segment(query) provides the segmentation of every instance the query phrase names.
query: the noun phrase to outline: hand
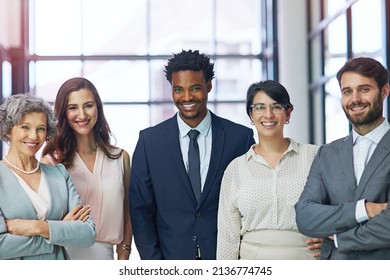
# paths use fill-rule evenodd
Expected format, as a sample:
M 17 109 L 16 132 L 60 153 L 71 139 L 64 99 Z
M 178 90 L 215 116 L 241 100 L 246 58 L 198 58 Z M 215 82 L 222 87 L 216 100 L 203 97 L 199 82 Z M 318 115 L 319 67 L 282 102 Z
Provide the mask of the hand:
M 48 155 L 45 155 L 45 156 L 41 158 L 41 162 L 44 163 L 48 164 L 52 166 L 55 166 L 56 164 L 56 163 L 53 158 Z
M 306 240 L 307 248 L 312 251 L 314 251 L 313 253 L 313 255 L 315 258 L 319 258 L 320 256 L 320 250 L 322 245 L 323 239 L 321 238 L 310 238 Z M 317 250 L 315 251 L 313 250 Z
M 387 209 L 388 207 L 388 203 L 382 203 L 366 202 L 365 205 L 367 213 L 370 219 L 371 218 L 375 217 L 375 216 L 380 214 L 382 211 Z
M 5 221 L 7 228 L 8 233 L 16 235 L 27 236 L 41 235 L 45 237 L 47 236 L 47 234 L 43 234 L 44 230 L 47 226 L 47 224 L 45 221 L 35 220 L 15 219 L 11 219 Z
M 89 216 L 91 210 L 89 205 L 77 205 L 61 220 L 66 221 L 80 221 L 84 222 L 88 220 Z

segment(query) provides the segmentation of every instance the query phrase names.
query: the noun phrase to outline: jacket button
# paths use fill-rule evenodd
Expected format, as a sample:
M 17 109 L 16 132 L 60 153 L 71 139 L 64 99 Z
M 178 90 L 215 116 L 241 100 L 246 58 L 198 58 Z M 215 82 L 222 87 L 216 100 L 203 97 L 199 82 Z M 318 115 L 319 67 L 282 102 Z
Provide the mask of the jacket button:
M 192 238 L 193 241 L 196 241 L 197 240 L 197 236 L 195 234 Z

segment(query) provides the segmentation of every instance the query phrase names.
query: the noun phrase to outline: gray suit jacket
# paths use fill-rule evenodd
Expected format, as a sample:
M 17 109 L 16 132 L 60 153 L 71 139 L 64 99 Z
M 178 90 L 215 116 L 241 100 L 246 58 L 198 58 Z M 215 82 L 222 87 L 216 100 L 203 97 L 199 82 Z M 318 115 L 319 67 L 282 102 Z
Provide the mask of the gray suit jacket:
M 95 240 L 95 226 L 91 218 L 86 222 L 76 221 L 61 221 L 61 219 L 81 201 L 68 173 L 62 165 L 53 166 L 41 164 L 41 171 L 45 173 L 48 182 L 51 200 L 51 204 L 47 219 L 50 230 L 50 238 L 49 240 L 39 236 L 34 236 L 30 237 L 8 234 L 5 219 L 37 219 L 35 210 L 30 200 L 13 173 L 5 166 L 3 162 L 0 162 L 0 259 L 26 259 L 30 260 L 45 259 L 67 259 L 68 257 L 63 246 L 72 246 L 87 247 L 93 245 Z
M 358 186 L 354 175 L 352 134 L 345 138 L 337 140 L 320 148 L 312 165 L 305 188 L 295 207 L 298 227 L 303 234 L 310 236 L 325 237 L 321 252 L 321 259 L 390 259 L 390 213 L 389 209 L 363 223 L 357 223 L 355 219 L 356 202 L 361 199 L 365 199 L 370 202 L 384 203 L 390 201 L 390 131 L 388 131 L 379 143 L 370 160 L 366 166 Z M 337 233 L 338 249 L 334 245 L 334 241 L 325 238 Z

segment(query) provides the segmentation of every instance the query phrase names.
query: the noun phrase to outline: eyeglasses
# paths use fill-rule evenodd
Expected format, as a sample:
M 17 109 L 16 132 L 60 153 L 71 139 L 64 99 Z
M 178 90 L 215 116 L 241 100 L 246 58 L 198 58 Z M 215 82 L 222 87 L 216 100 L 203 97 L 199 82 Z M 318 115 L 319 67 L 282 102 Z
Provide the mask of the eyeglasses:
M 261 115 L 265 113 L 267 109 L 269 106 L 273 114 L 279 114 L 283 112 L 284 109 L 288 109 L 289 106 L 285 104 L 285 105 L 277 103 L 273 104 L 256 103 L 251 105 L 250 108 L 255 113 L 259 115 Z

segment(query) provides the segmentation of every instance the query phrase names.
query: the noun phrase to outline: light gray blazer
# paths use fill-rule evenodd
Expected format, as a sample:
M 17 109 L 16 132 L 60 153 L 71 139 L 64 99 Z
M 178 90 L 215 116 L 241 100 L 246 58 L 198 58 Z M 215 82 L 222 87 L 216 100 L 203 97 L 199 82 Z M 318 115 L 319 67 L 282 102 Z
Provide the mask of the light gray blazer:
M 16 177 L 3 162 L 0 162 L 0 259 L 26 259 L 30 260 L 45 259 L 49 260 L 58 259 L 69 259 L 63 246 L 70 246 L 88 247 L 94 244 L 95 240 L 95 225 L 90 217 L 87 222 L 75 221 L 60 221 L 64 216 L 78 204 L 82 202 L 71 180 L 70 176 L 63 165 L 59 164 L 55 166 L 41 164 L 41 171 L 45 173 L 48 182 L 51 200 L 51 204 L 47 219 L 50 231 L 50 239 L 46 239 L 42 237 L 38 236 L 29 237 L 9 234 L 4 220 L 17 218 L 26 219 L 37 219 L 36 211 L 27 195 L 20 185 Z
M 370 160 L 366 166 L 358 186 L 354 175 L 352 134 L 345 138 L 337 140 L 320 148 L 312 165 L 305 188 L 299 200 L 295 206 L 298 229 L 307 236 L 327 237 L 337 233 L 338 249 L 334 245 L 334 241 L 325 237 L 321 252 L 321 259 L 390 259 L 390 208 L 387 209 L 377 216 L 362 223 L 357 223 L 355 219 L 356 202 L 361 199 L 365 199 L 370 202 L 384 203 L 390 201 L 390 131 L 388 131 L 380 141 Z

